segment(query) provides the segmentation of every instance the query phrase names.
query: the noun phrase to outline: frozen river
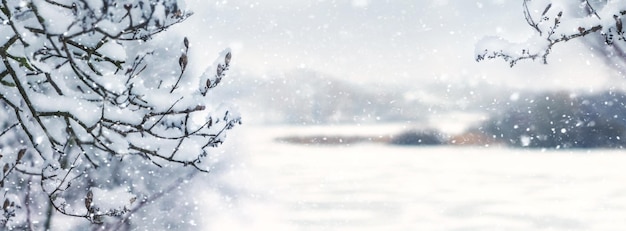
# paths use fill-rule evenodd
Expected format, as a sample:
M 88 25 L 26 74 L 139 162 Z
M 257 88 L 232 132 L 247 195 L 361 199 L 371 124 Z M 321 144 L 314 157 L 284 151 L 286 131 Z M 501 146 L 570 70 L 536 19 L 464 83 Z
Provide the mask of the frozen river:
M 626 153 L 618 150 L 568 151 L 550 151 L 510 149 L 499 147 L 402 147 L 379 144 L 357 144 L 349 146 L 308 146 L 278 143 L 273 138 L 290 134 L 316 134 L 328 130 L 323 128 L 287 128 L 264 127 L 247 129 L 242 133 L 246 141 L 234 145 L 241 158 L 219 179 L 234 188 L 206 197 L 205 207 L 213 213 L 202 222 L 205 230 L 448 230 L 509 230 L 623 230 L 626 224 Z M 382 129 L 356 128 L 357 132 L 374 134 Z

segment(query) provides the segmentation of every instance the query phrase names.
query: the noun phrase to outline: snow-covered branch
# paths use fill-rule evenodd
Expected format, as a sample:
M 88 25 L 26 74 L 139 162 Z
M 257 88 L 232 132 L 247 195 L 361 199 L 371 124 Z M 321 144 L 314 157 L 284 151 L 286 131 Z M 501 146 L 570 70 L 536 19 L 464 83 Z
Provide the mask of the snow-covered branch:
M 478 42 L 475 49 L 475 56 L 477 61 L 488 59 L 502 58 L 512 66 L 522 59 L 540 59 L 545 63 L 554 45 L 574 39 L 580 38 L 592 34 L 599 34 L 603 36 L 605 45 L 611 45 L 618 41 L 625 42 L 626 38 L 624 35 L 623 18 L 626 13 L 626 2 L 618 1 L 608 1 L 599 6 L 594 6 L 587 1 L 527 0 L 523 0 L 523 7 L 524 16 L 529 26 L 533 28 L 535 32 L 534 37 L 523 43 L 511 43 L 501 38 L 487 37 Z
M 240 115 L 207 99 L 207 92 L 218 85 L 230 67 L 231 54 L 228 49 L 221 53 L 213 65 L 200 76 L 191 76 L 186 72 L 190 42 L 187 38 L 181 38 L 179 45 L 169 49 L 181 52 L 175 57 L 154 54 L 157 47 L 148 43 L 155 35 L 184 20 L 192 14 L 179 7 L 178 0 L 137 0 L 129 1 L 99 0 L 3 0 L 0 4 L 0 58 L 0 103 L 4 108 L 0 114 L 0 165 L 5 166 L 0 183 L 5 193 L 0 197 L 6 204 L 0 217 L 0 226 L 18 228 L 31 215 L 19 217 L 19 208 L 28 205 L 11 198 L 24 196 L 28 187 L 19 184 L 38 182 L 49 203 L 56 211 L 69 216 L 83 217 L 93 222 L 102 222 L 102 216 L 120 216 L 131 209 L 132 201 L 124 199 L 128 206 L 118 206 L 113 209 L 98 209 L 90 203 L 102 200 L 97 196 L 122 189 L 131 194 L 146 194 L 150 192 L 133 191 L 124 173 L 115 173 L 116 169 L 138 160 L 158 167 L 174 164 L 191 167 L 199 171 L 209 172 L 199 164 L 209 153 L 209 149 L 222 143 L 228 130 L 240 123 Z M 105 176 L 119 179 L 117 185 Z M 29 176 L 29 182 L 23 182 L 24 176 Z

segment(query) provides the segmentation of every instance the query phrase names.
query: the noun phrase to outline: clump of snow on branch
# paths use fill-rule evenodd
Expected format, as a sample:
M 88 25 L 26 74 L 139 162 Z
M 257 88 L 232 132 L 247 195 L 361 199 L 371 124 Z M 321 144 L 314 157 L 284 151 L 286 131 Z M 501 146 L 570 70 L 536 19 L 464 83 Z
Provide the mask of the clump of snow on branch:
M 594 33 L 600 33 L 605 39 L 604 43 L 611 45 L 617 41 L 626 41 L 624 35 L 623 20 L 626 13 L 626 2 L 620 1 L 607 1 L 600 4 L 593 4 L 587 1 L 543 0 L 523 0 L 523 7 L 524 16 L 529 26 L 534 29 L 534 34 L 528 41 L 521 43 L 513 43 L 497 37 L 487 37 L 478 42 L 475 49 L 475 56 L 477 61 L 488 59 L 502 58 L 512 66 L 522 59 L 539 59 L 546 63 L 552 47 L 556 44 L 585 36 Z
M 89 212 L 94 219 L 99 216 L 108 215 L 120 215 L 128 212 L 137 199 L 137 197 L 123 188 L 108 190 L 97 188 L 91 188 L 87 194 L 85 198 L 85 207 Z

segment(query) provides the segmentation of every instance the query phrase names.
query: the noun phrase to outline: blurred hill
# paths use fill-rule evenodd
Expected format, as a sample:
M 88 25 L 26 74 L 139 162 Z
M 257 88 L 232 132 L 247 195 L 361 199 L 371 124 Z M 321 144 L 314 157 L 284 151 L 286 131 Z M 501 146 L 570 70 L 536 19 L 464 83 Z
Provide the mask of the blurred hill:
M 233 102 L 239 106 L 247 123 L 264 124 L 297 124 L 301 125 L 322 124 L 344 124 L 390 122 L 424 123 L 455 112 L 486 114 L 501 111 L 509 102 L 511 96 L 519 94 L 510 89 L 491 85 L 487 83 L 470 79 L 453 83 L 446 81 L 437 81 L 422 83 L 418 81 L 406 82 L 393 82 L 381 77 L 381 81 L 374 84 L 370 82 L 360 83 L 308 69 L 296 69 L 291 71 L 260 76 L 249 73 L 243 70 L 232 70 L 223 82 L 224 87 L 214 89 L 216 98 L 224 102 Z
M 233 71 L 224 82 L 226 87 L 215 89 L 221 97 L 226 97 L 225 101 L 235 101 L 239 106 L 247 121 L 254 123 L 281 123 L 306 125 L 314 124 L 372 123 L 376 122 L 411 121 L 420 120 L 427 116 L 427 111 L 438 110 L 439 106 L 426 104 L 417 98 L 413 97 L 404 90 L 382 83 L 378 85 L 368 85 L 345 81 L 319 72 L 305 69 L 298 69 L 289 72 L 265 76 L 255 76 L 242 71 Z

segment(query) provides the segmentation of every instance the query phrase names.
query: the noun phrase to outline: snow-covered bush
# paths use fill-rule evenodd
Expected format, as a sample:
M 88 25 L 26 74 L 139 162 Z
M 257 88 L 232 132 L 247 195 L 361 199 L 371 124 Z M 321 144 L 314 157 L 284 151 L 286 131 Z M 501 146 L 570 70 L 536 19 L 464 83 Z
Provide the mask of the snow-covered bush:
M 554 45 L 574 39 L 582 39 L 598 52 L 614 66 L 624 64 L 623 59 L 626 55 L 623 44 L 626 40 L 624 24 L 624 17 L 626 13 L 626 1 L 608 1 L 604 0 L 594 1 L 583 0 L 579 1 L 555 0 L 523 0 L 523 12 L 528 25 L 536 32 L 529 40 L 523 43 L 514 43 L 498 37 L 487 37 L 479 41 L 475 49 L 475 58 L 479 61 L 486 59 L 502 58 L 512 66 L 522 59 L 540 59 L 545 63 Z M 619 64 L 612 62 L 618 60 Z
M 223 142 L 226 132 L 241 121 L 237 114 L 207 99 L 210 89 L 216 87 L 229 69 L 231 54 L 227 49 L 221 53 L 213 65 L 200 76 L 189 75 L 187 69 L 190 40 L 181 37 L 176 47 L 163 48 L 164 44 L 151 41 L 155 35 L 184 20 L 191 15 L 178 0 L 7 0 L 0 2 L 0 58 L 0 104 L 3 108 L 0 112 L 0 164 L 3 168 L 0 180 L 1 194 L 0 229 L 46 230 L 50 227 L 52 217 L 60 214 L 90 221 L 94 227 L 111 229 L 130 228 L 132 216 L 165 192 L 177 187 L 177 182 L 197 172 L 208 172 L 207 167 L 201 164 L 211 148 Z

